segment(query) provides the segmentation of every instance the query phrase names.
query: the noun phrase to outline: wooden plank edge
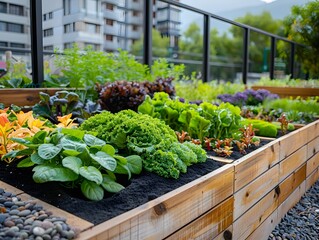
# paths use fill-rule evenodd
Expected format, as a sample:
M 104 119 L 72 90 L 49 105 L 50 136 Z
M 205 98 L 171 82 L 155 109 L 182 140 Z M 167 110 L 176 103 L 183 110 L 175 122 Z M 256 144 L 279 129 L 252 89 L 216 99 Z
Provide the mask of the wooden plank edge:
M 23 192 L 23 191 L 8 184 L 2 181 L 0 181 L 0 188 L 4 189 L 6 192 L 10 192 L 16 195 L 22 194 Z
M 233 206 L 234 200 L 233 195 L 227 199 L 210 210 L 209 211 L 172 234 L 165 239 L 169 240 L 182 239 L 212 239 L 216 237 L 222 233 L 232 224 L 233 220 Z
M 169 200 L 173 197 L 177 199 L 183 194 L 187 191 L 191 192 L 200 186 L 210 182 L 212 179 L 220 177 L 227 173 L 234 173 L 234 168 L 232 164 L 229 164 L 217 169 L 212 172 L 174 190 L 157 198 L 146 203 L 138 207 L 124 213 L 95 226 L 83 232 L 79 235 L 79 239 L 94 239 L 95 236 L 104 233 L 126 221 L 130 221 L 130 219 L 136 218 L 146 212 L 151 210 L 155 207 L 158 206 L 162 203 Z M 231 193 L 228 197 L 232 195 Z

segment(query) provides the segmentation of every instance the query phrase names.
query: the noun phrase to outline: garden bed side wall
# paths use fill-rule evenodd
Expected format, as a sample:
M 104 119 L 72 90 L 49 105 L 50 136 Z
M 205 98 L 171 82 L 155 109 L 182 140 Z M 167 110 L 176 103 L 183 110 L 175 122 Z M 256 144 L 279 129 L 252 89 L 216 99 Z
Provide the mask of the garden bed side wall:
M 275 140 L 238 160 L 165 195 L 139 207 L 81 233 L 78 239 L 215 239 L 232 239 L 249 239 L 266 239 L 287 211 L 297 203 L 306 190 L 319 178 L 319 119 L 317 121 Z
M 280 98 L 291 97 L 295 98 L 300 97 L 305 98 L 310 97 L 319 96 L 319 88 L 299 87 L 285 87 L 265 86 L 256 86 L 258 85 L 250 87 L 254 90 L 263 89 L 265 89 L 271 92 L 271 93 L 278 94 Z

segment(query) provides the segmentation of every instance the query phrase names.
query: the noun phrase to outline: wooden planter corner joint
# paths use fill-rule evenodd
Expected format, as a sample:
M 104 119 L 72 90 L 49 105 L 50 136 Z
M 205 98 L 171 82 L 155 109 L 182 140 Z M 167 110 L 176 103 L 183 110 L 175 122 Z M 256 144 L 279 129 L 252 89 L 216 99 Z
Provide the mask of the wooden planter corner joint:
M 69 224 L 81 230 L 78 240 L 90 239 L 94 240 L 103 239 L 203 239 L 266 239 L 288 210 L 294 206 L 302 196 L 319 178 L 319 119 L 267 144 L 243 157 L 162 196 L 136 208 L 95 226 L 91 223 L 48 205 L 51 210 L 67 218 Z M 19 190 L 0 182 L 0 187 L 16 193 L 26 198 L 30 197 Z

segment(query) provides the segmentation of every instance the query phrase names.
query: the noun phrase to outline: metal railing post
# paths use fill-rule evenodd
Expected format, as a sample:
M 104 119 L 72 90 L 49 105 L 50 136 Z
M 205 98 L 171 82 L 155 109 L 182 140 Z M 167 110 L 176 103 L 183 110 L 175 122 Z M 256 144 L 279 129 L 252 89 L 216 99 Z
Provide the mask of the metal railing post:
M 31 25 L 30 23 L 31 29 L 31 47 L 32 73 L 33 84 L 37 87 L 41 86 L 42 83 L 44 79 L 43 54 L 43 42 L 42 19 L 42 0 L 30 0 L 30 19 Z
M 243 62 L 243 72 L 242 76 L 243 84 L 247 85 L 247 78 L 249 70 L 249 45 L 250 33 L 250 29 L 248 28 L 244 28 L 243 44 L 244 44 Z
M 210 79 L 210 20 L 211 20 L 209 15 L 204 15 L 204 28 L 203 47 L 203 77 L 202 75 L 203 82 L 208 82 Z
M 152 35 L 153 15 L 153 1 L 151 0 L 144 0 L 144 7 L 143 11 L 144 15 L 144 42 L 143 59 L 143 63 L 151 67 L 152 63 Z
M 291 73 L 290 78 L 293 79 L 295 78 L 294 70 L 295 60 L 295 44 L 293 43 L 291 43 L 290 61 L 290 67 L 289 65 L 290 75 Z
M 270 57 L 270 58 L 269 75 L 270 79 L 274 79 L 275 62 L 276 52 L 276 38 L 272 36 L 271 39 Z

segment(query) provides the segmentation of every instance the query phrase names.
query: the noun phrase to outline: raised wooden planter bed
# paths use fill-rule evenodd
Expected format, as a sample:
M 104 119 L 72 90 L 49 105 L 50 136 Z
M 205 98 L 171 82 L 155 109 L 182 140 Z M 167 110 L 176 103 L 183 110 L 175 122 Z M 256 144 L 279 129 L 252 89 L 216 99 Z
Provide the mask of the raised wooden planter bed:
M 81 233 L 78 239 L 266 239 L 287 211 L 296 203 L 305 192 L 319 177 L 319 120 L 275 140 L 242 158 L 188 184 L 132 210 Z
M 24 106 L 32 106 L 40 101 L 39 94 L 40 92 L 44 92 L 50 95 L 54 95 L 57 91 L 65 90 L 70 91 L 74 91 L 78 89 L 70 88 L 18 88 L 16 89 L 0 89 L 0 103 L 2 103 L 7 107 L 11 105 L 12 104 L 23 107 Z
M 265 89 L 271 92 L 271 93 L 278 94 L 280 98 L 289 97 L 297 98 L 298 97 L 306 98 L 308 97 L 319 96 L 319 88 L 315 88 L 299 87 L 283 87 L 263 86 L 253 86 L 250 88 L 254 89 L 252 90 Z
M 296 203 L 305 192 L 319 177 L 319 120 L 314 122 L 271 142 L 255 151 L 243 157 L 181 187 L 134 209 L 95 226 L 81 219 L 68 215 L 68 223 L 77 227 L 82 231 L 78 237 L 80 239 L 193 239 L 266 239 L 287 211 Z M 79 222 L 73 220 L 78 219 Z

